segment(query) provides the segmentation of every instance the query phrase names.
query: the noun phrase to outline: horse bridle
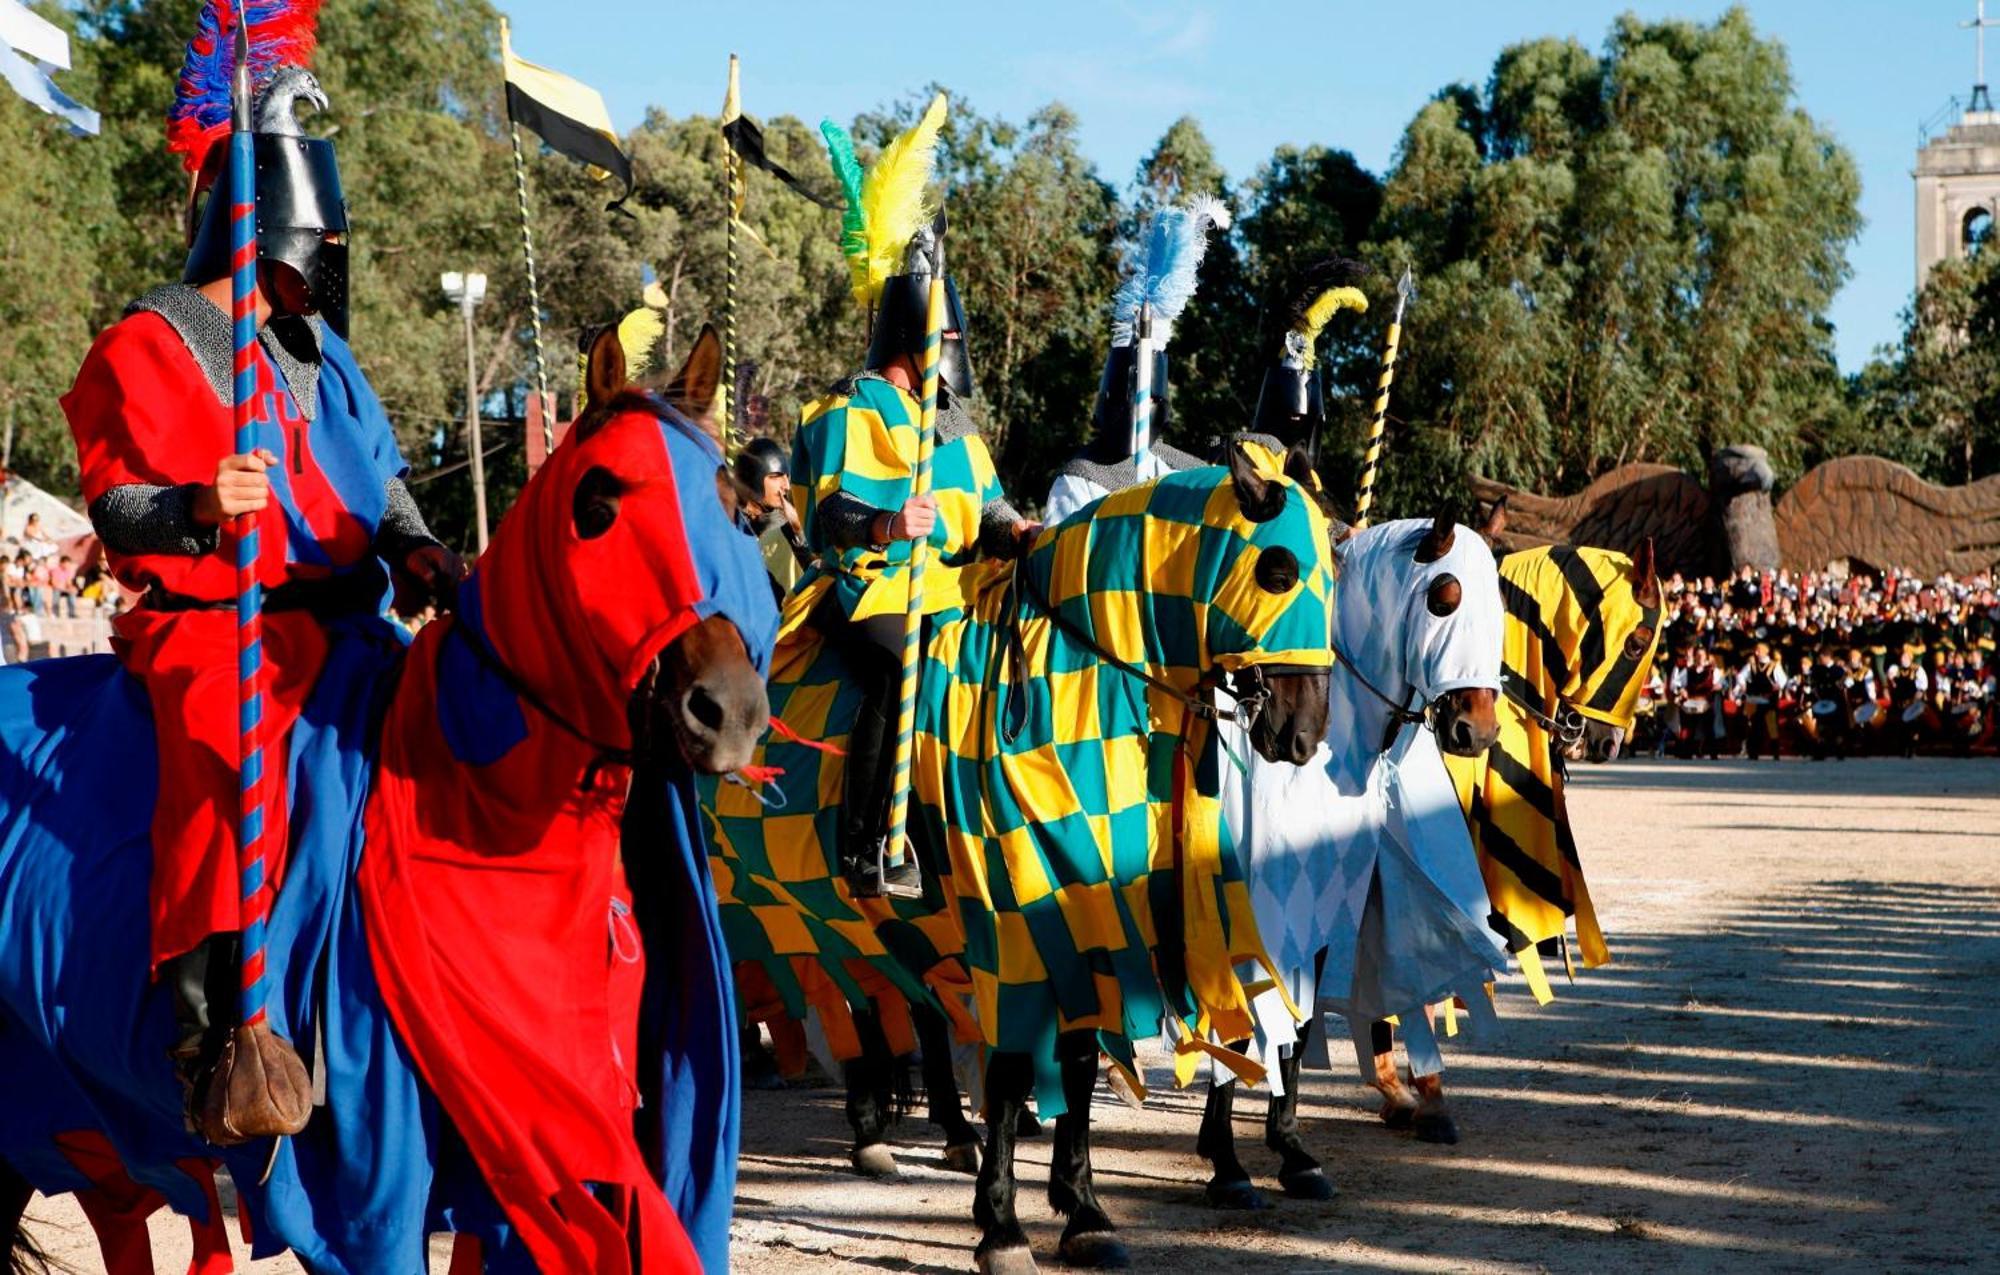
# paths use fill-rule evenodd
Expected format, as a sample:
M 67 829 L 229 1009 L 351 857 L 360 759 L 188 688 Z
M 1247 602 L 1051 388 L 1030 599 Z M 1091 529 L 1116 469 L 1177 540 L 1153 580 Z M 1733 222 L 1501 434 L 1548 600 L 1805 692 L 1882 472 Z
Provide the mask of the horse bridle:
M 1247 731 L 1262 713 L 1271 694 L 1265 665 L 1253 664 L 1216 676 L 1204 675 L 1198 693 L 1191 694 L 1147 670 L 1110 652 L 1052 605 L 1024 567 L 1018 567 L 1003 602 L 1002 625 L 1008 642 L 1007 657 L 1010 667 L 1008 694 L 1002 721 L 1002 737 L 1011 743 L 1025 726 L 1026 706 L 1021 675 L 1026 659 L 1020 628 L 1020 605 L 1023 592 L 1032 592 L 1034 603 L 1057 630 L 1108 665 L 1165 694 L 1198 717 L 1211 721 L 1230 721 Z M 1213 689 L 1222 689 L 1236 702 L 1233 709 L 1221 709 L 1206 694 Z
M 479 663 L 523 703 L 568 735 L 592 749 L 595 754 L 586 768 L 579 789 L 588 792 L 593 786 L 599 772 L 607 765 L 635 766 L 650 751 L 644 747 L 626 748 L 602 742 L 571 722 L 544 699 L 504 661 L 480 627 L 466 622 L 461 615 L 454 615 L 447 638 L 461 635 Z M 657 663 L 647 679 L 657 677 Z M 635 743 L 642 743 L 635 732 Z
M 1520 679 L 1503 669 L 1502 684 L 1503 693 L 1531 720 L 1539 726 L 1557 742 L 1561 748 L 1567 749 L 1581 739 L 1586 727 L 1586 720 L 1580 711 L 1558 696 L 1557 714 L 1546 714 L 1530 702 Z
M 1392 746 L 1404 727 L 1413 724 L 1436 732 L 1432 706 L 1414 709 L 1388 695 L 1362 673 L 1358 665 L 1342 647 L 1336 637 L 1331 644 L 1337 666 L 1343 668 L 1365 689 L 1386 707 L 1391 714 L 1379 752 L 1386 752 Z M 1416 689 L 1412 684 L 1410 692 L 1415 693 Z

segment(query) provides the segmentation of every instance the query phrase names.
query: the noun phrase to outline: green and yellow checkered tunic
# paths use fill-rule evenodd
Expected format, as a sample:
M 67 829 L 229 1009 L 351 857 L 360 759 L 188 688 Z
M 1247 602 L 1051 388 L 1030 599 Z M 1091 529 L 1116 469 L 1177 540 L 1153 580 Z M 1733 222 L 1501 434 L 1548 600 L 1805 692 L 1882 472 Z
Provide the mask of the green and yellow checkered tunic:
M 1564 933 L 1572 915 L 1584 964 L 1597 966 L 1610 960 L 1583 875 L 1563 796 L 1564 776 L 1556 739 L 1528 710 L 1552 718 L 1566 704 L 1585 716 L 1629 731 L 1657 646 L 1661 607 L 1640 605 L 1630 557 L 1602 549 L 1555 546 L 1510 554 L 1499 562 L 1505 617 L 1502 677 L 1505 692 L 1497 708 L 1502 733 L 1493 748 L 1478 758 L 1445 757 L 1471 825 L 1493 909 L 1493 923 L 1515 954 L 1536 998 L 1545 1004 L 1552 996 L 1535 944 Z
M 773 739 L 757 761 L 784 767 L 785 809 L 765 809 L 749 791 L 726 785 L 718 793 L 715 868 L 735 957 L 760 961 L 796 1009 L 809 998 L 790 957 L 816 957 L 853 998 L 848 960 L 868 961 L 908 994 L 969 992 L 980 1039 L 993 1048 L 1034 1058 L 1039 1109 L 1047 1116 L 1063 1110 L 1053 1042 L 1058 1031 L 1093 1029 L 1113 1057 L 1130 1061 L 1133 1041 L 1157 1032 L 1163 1017 L 1187 1022 L 1186 1048 L 1250 1035 L 1249 997 L 1236 966 L 1264 960 L 1239 863 L 1220 821 L 1214 733 L 1177 697 L 1099 659 L 1091 644 L 1194 696 L 1226 671 L 1253 664 L 1327 669 L 1333 577 L 1325 518 L 1290 482 L 1284 511 L 1262 524 L 1246 520 L 1226 470 L 1204 467 L 1106 497 L 1090 516 L 1045 532 L 1022 564 L 979 563 L 961 572 L 963 612 L 940 620 L 928 643 L 918 709 L 912 829 L 929 878 L 922 903 L 854 899 L 832 866 L 841 790 L 838 757 Z M 773 669 L 773 710 L 800 734 L 841 743 L 857 699 L 793 602 Z M 1260 555 L 1283 552 L 1298 560 L 1297 582 L 1274 594 L 1256 578 Z
M 861 546 L 844 549 L 821 540 L 819 505 L 841 491 L 880 511 L 897 511 L 911 495 L 919 440 L 920 408 L 914 397 L 878 376 L 863 374 L 806 407 L 793 446 L 794 491 L 803 493 L 802 524 L 821 565 L 807 572 L 798 588 L 812 591 L 815 600 L 830 587 L 851 619 L 904 612 L 907 602 L 906 575 L 912 544 L 898 541 L 883 549 Z M 931 461 L 931 491 L 938 503 L 938 517 L 928 541 L 932 553 L 925 572 L 926 614 L 934 615 L 957 604 L 956 571 L 975 560 L 983 508 L 1004 496 L 990 453 L 976 432 L 937 441 Z

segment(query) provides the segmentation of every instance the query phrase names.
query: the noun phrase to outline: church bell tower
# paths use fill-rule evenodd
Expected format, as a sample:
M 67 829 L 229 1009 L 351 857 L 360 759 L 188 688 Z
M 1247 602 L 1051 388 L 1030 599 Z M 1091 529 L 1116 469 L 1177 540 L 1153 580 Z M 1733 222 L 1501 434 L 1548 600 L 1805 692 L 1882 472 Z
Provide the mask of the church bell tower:
M 1932 136 L 1928 127 L 1918 153 L 1915 172 L 1916 208 L 1916 284 L 1921 290 L 1937 262 L 1969 256 L 1995 230 L 2000 214 L 2000 112 L 1996 112 L 1989 94 L 1984 67 L 1984 31 L 1991 26 L 2000 26 L 2000 19 L 1987 19 L 1984 0 L 1978 0 L 1975 20 L 1960 24 L 1975 31 L 1977 51 L 1976 78 L 1968 105 L 1960 112 L 1955 99 L 1946 112 L 1957 117 L 1944 132 Z

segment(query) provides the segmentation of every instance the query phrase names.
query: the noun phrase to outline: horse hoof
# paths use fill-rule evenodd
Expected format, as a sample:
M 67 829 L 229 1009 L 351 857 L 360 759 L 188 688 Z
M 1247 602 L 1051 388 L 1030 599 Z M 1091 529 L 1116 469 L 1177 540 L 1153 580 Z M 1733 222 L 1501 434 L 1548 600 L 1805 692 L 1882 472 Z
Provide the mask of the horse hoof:
M 886 1144 L 876 1143 L 854 1149 L 851 1153 L 851 1162 L 855 1170 L 863 1176 L 876 1179 L 894 1179 L 900 1176 L 899 1168 L 892 1152 Z
M 1402 1103 L 1392 1099 L 1385 1102 L 1379 1113 L 1380 1118 L 1385 1126 L 1393 1130 L 1409 1129 L 1415 1119 L 1417 1108 L 1413 1103 Z
M 981 1275 L 1034 1275 L 1038 1268 L 1030 1248 L 1025 1245 L 1016 1245 L 982 1252 L 977 1257 L 977 1269 Z
M 1333 1200 L 1337 1194 L 1337 1189 L 1321 1167 L 1315 1167 L 1280 1176 L 1279 1181 L 1285 1195 L 1292 1199 L 1315 1202 L 1325 1202 Z
M 1101 1231 L 1090 1231 L 1067 1237 L 1060 1244 L 1059 1253 L 1068 1266 L 1098 1269 L 1126 1269 L 1131 1261 L 1126 1247 L 1112 1233 Z
M 976 1175 L 980 1168 L 980 1149 L 977 1142 L 945 1146 L 943 1154 L 944 1166 L 949 1170 L 969 1175 Z
M 1454 1146 L 1460 1139 L 1454 1122 L 1448 1114 L 1438 1113 L 1426 1113 L 1415 1117 L 1413 1124 L 1416 1139 L 1422 1142 Z
M 1244 1179 L 1230 1182 L 1211 1181 L 1206 1185 L 1205 1192 L 1208 1203 L 1215 1208 L 1232 1211 L 1255 1211 L 1270 1208 L 1270 1201 L 1248 1181 Z

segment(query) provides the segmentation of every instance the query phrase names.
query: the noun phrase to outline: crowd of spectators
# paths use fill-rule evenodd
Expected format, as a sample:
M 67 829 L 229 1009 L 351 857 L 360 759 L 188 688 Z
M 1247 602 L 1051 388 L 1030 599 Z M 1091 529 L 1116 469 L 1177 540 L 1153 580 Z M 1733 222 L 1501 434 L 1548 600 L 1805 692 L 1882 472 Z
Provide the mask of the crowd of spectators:
M 45 621 L 87 619 L 114 614 L 124 603 L 115 579 L 98 564 L 81 566 L 43 529 L 39 515 L 30 514 L 19 536 L 0 540 L 0 662 L 11 663 L 50 655 L 51 645 Z
M 1992 752 L 1996 745 L 1996 639 L 2000 639 L 2000 603 L 1993 576 L 1921 578 L 1905 571 L 1795 574 L 1744 569 L 1728 579 L 1671 577 L 1664 582 L 1665 605 L 1660 653 L 1643 704 L 1637 749 L 1685 757 L 1778 756 L 1789 750 L 1821 758 L 1859 752 Z

